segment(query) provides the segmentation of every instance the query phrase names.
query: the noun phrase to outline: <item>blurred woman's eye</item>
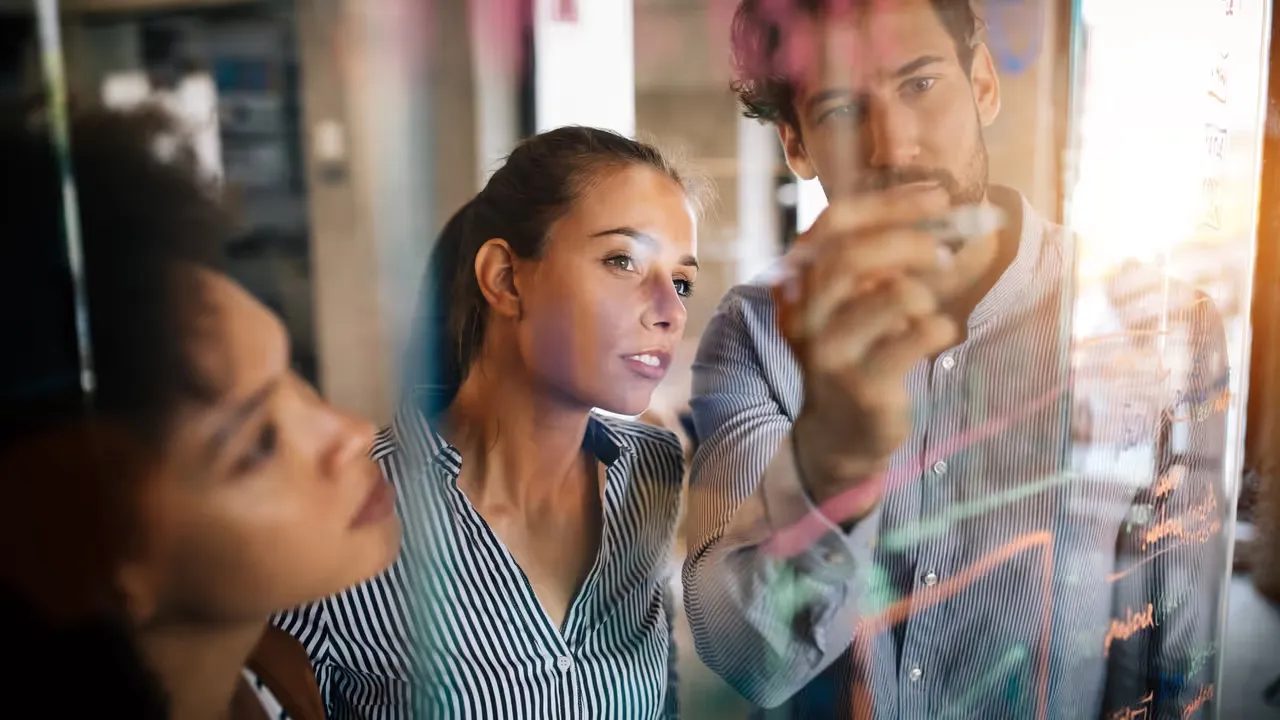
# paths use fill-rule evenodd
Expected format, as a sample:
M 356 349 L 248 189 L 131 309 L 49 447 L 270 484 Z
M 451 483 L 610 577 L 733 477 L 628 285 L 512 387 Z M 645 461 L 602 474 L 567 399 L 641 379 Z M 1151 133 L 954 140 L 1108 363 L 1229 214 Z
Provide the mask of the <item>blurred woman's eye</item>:
M 631 271 L 635 269 L 634 259 L 630 255 L 623 253 L 606 258 L 604 262 L 606 265 L 618 270 L 625 271 Z
M 677 278 L 673 280 L 673 284 L 679 296 L 687 298 L 692 295 L 694 287 L 693 281 L 681 278 Z
M 262 427 L 251 446 L 237 461 L 234 468 L 234 474 L 239 475 L 246 474 L 257 468 L 269 460 L 275 453 L 278 443 L 278 432 L 277 427 L 272 421 Z

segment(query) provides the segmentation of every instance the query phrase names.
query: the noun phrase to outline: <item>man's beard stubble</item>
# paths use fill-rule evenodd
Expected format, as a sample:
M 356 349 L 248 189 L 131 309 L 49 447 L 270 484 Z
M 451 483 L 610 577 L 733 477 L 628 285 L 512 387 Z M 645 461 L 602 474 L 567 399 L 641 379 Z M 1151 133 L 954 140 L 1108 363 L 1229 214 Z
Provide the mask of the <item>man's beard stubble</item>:
M 884 191 L 904 184 L 935 182 L 947 192 L 953 207 L 980 203 L 986 197 L 989 173 L 988 155 L 983 138 L 979 133 L 975 149 L 966 166 L 973 179 L 963 186 L 953 173 L 943 168 L 930 168 L 919 166 L 904 166 L 867 171 L 860 173 L 855 189 L 858 194 Z

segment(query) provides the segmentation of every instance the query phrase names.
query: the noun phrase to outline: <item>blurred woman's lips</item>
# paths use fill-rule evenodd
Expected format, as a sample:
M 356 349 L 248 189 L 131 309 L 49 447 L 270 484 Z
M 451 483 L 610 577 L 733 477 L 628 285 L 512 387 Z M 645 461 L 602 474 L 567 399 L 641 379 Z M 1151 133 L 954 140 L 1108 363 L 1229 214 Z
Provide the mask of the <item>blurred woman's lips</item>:
M 395 508 L 395 491 L 389 482 L 382 476 L 381 472 L 375 472 L 375 482 L 360 509 L 351 521 L 350 528 L 356 529 L 383 521 L 393 513 Z
M 648 350 L 638 353 L 621 356 L 629 370 L 640 377 L 651 380 L 661 380 L 666 374 L 670 364 L 671 357 L 669 352 L 662 350 Z

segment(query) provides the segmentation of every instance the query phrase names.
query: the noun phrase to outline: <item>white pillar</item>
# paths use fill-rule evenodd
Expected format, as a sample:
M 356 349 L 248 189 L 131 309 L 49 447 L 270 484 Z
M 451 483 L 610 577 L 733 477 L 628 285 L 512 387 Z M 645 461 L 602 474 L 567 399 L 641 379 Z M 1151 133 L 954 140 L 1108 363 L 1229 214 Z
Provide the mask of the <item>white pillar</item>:
M 778 144 L 777 134 L 773 127 L 745 117 L 738 117 L 738 163 L 737 182 L 738 186 L 735 283 L 745 283 L 763 270 L 778 256 L 780 249 L 778 207 L 775 185 L 775 170 L 777 166 Z
M 536 0 L 534 19 L 535 45 L 536 127 L 540 131 L 571 124 L 608 128 L 632 138 L 635 133 L 634 9 L 632 0 Z
M 520 139 L 520 122 L 518 101 L 521 65 L 526 60 L 523 54 L 522 17 L 511 17 L 517 4 L 500 0 L 472 0 L 468 4 L 472 71 L 475 97 L 476 145 L 479 191 Z
M 797 199 L 797 232 L 803 232 L 807 230 L 826 207 L 828 202 L 820 183 L 816 179 L 805 181 L 797 179 L 798 194 Z

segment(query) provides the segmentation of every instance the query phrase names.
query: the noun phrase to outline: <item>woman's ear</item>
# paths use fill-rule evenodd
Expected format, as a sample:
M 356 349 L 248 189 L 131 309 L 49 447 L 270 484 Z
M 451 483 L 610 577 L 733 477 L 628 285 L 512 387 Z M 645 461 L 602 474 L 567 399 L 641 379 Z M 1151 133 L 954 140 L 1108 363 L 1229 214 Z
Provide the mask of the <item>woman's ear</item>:
M 136 626 L 144 626 L 155 617 L 158 611 L 158 589 L 153 570 L 143 558 L 122 563 L 116 573 L 116 582 L 130 618 Z
M 515 265 L 516 257 L 506 240 L 495 238 L 485 242 L 476 255 L 474 269 L 479 287 L 491 309 L 496 315 L 513 319 L 519 319 L 521 312 L 520 298 L 515 278 Z

